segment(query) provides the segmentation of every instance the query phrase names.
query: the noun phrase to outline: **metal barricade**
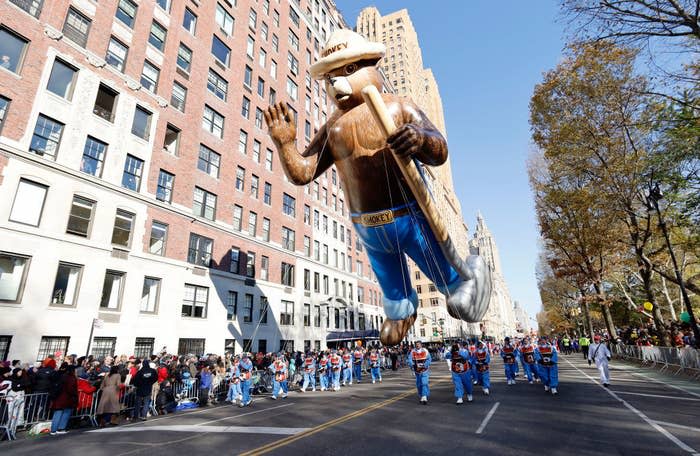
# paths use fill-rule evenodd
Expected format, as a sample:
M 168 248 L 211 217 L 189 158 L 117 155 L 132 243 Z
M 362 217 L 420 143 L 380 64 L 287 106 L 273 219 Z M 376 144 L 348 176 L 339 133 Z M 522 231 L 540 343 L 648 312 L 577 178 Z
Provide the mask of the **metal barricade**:
M 692 347 L 687 346 L 682 348 L 670 347 L 646 346 L 639 346 L 618 344 L 611 347 L 611 351 L 617 358 L 642 363 L 640 364 L 654 368 L 658 368 L 660 372 L 669 372 L 675 375 L 685 373 L 696 379 L 700 377 L 700 351 Z
M 78 393 L 78 406 L 73 414 L 72 413 L 71 419 L 87 419 L 93 427 L 98 427 L 97 416 L 97 409 L 98 403 L 101 397 L 101 390 L 98 390 L 92 393 L 87 393 L 80 391 Z

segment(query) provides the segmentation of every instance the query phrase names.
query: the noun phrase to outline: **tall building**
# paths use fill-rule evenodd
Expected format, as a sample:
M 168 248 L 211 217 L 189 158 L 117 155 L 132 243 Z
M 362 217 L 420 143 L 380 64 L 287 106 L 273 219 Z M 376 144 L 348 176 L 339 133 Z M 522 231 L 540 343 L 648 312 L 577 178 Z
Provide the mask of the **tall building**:
M 407 10 L 404 9 L 382 16 L 376 7 L 367 7 L 360 12 L 356 22 L 355 30 L 371 41 L 382 42 L 387 48 L 386 56 L 379 64 L 398 95 L 409 97 L 420 107 L 435 126 L 447 137 L 443 109 L 438 86 L 431 69 L 424 68 L 422 54 L 417 34 Z M 418 320 L 416 326 L 416 337 L 428 340 L 440 340 L 444 337 L 457 337 L 477 334 L 475 327 L 451 318 L 447 313 L 445 298 L 414 264 L 411 271 L 413 284 L 418 293 L 420 303 Z M 444 221 L 458 252 L 465 258 L 468 253 L 468 230 L 463 220 L 460 203 L 455 194 L 449 157 L 446 163 L 438 167 L 424 166 L 427 183 L 434 197 L 439 213 L 444 215 Z
M 516 316 L 514 312 L 514 304 L 512 300 L 501 268 L 500 257 L 496 243 L 480 212 L 477 217 L 477 223 L 473 238 L 469 241 L 471 253 L 481 255 L 492 271 L 492 294 L 488 309 L 481 325 L 481 332 L 486 335 L 500 340 L 507 336 L 515 336 L 517 328 Z
M 514 301 L 513 309 L 516 323 L 516 331 L 524 335 L 529 335 L 531 331 L 529 320 L 529 316 L 526 310 L 522 307 L 518 301 Z
M 329 331 L 378 329 L 383 321 L 380 290 L 353 231 L 334 168 L 306 187 L 296 187 L 286 180 L 264 124 L 263 109 L 275 101 L 286 101 L 298 125 L 298 146 L 305 146 L 333 109 L 321 83 L 312 80 L 307 69 L 317 59 L 321 44 L 335 28 L 346 26 L 331 0 L 220 0 L 216 1 L 124 0 L 106 2 L 90 0 L 4 0 L 0 2 L 0 336 L 0 359 L 38 360 L 55 353 L 96 354 L 124 353 L 145 356 L 164 347 L 171 353 L 214 353 L 324 347 Z

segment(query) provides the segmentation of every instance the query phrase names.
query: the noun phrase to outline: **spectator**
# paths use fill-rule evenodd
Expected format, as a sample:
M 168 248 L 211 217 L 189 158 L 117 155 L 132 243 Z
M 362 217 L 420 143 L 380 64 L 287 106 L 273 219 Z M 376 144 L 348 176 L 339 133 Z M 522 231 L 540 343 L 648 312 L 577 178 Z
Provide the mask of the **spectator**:
M 202 368 L 199 374 L 200 381 L 199 392 L 199 406 L 207 406 L 208 404 L 209 393 L 212 383 L 212 375 L 209 366 L 205 364 Z
M 56 369 L 56 361 L 51 358 L 46 358 L 42 363 L 42 367 L 38 369 L 34 377 L 34 384 L 32 390 L 35 393 L 44 393 L 49 392 L 52 382 L 52 378 Z
M 177 404 L 174 394 L 172 385 L 170 381 L 167 379 L 160 384 L 160 389 L 156 398 L 156 410 L 161 414 L 173 413 L 175 411 Z
M 51 427 L 51 435 L 63 434 L 67 433 L 67 427 L 72 411 L 78 406 L 78 388 L 75 373 L 75 366 L 64 363 L 59 371 L 51 377 L 53 377 L 49 395 L 52 400 L 51 408 L 54 410 Z
M 118 366 L 112 366 L 108 374 L 103 380 L 100 386 L 101 394 L 96 413 L 100 418 L 100 426 L 112 425 L 112 415 L 120 412 L 119 393 L 122 382 Z
M 147 359 L 143 360 L 141 369 L 137 372 L 131 381 L 131 383 L 136 389 L 136 404 L 134 410 L 134 417 L 138 417 L 142 421 L 146 421 L 150 407 L 153 384 L 157 381 L 158 375 L 155 369 L 150 367 L 150 363 Z

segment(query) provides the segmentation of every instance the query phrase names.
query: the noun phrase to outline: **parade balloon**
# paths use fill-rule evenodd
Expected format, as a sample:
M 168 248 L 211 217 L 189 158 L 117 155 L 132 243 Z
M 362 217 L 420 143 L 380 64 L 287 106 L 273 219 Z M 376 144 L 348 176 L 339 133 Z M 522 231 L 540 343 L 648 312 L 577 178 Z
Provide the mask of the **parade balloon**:
M 680 314 L 680 320 L 685 323 L 690 323 L 690 316 L 688 312 L 686 311 L 685 311 Z
M 653 309 L 653 305 L 652 303 L 647 301 L 643 305 L 645 310 L 650 311 L 654 310 Z

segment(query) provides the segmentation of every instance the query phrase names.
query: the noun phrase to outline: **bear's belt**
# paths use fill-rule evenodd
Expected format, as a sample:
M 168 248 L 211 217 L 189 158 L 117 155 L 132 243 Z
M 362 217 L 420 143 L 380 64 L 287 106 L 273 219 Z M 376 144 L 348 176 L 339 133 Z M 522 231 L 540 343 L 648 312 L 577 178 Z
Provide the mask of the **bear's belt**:
M 352 222 L 355 223 L 370 227 L 388 224 L 393 222 L 396 217 L 398 217 L 409 214 L 411 208 L 407 207 L 403 207 L 395 210 L 389 209 L 382 211 L 367 213 L 365 213 L 351 217 Z

